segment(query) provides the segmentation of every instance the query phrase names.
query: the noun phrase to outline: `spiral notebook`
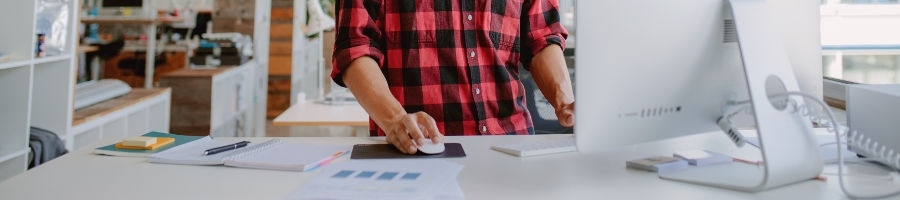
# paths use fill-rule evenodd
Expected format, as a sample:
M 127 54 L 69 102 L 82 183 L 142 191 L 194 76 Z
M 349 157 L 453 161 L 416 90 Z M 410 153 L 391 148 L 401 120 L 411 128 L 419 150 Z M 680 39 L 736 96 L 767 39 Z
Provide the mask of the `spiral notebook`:
M 314 169 L 348 153 L 351 148 L 344 146 L 290 143 L 274 139 L 256 144 L 252 143 L 246 147 L 222 153 L 210 155 L 203 155 L 204 150 L 234 143 L 234 141 L 216 140 L 209 137 L 205 137 L 195 141 L 158 153 L 150 155 L 148 161 L 152 163 L 191 165 L 222 165 L 234 167 L 294 171 L 308 171 Z

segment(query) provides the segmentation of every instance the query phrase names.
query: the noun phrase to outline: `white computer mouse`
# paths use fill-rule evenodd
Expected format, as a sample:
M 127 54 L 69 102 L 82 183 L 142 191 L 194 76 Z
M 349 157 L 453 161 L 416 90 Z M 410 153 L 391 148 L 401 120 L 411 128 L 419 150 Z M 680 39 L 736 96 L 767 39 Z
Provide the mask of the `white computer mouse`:
M 445 148 L 444 144 L 442 143 L 435 143 L 430 139 L 426 139 L 424 143 L 420 146 L 418 146 L 418 150 L 423 153 L 428 154 L 438 154 L 444 152 Z

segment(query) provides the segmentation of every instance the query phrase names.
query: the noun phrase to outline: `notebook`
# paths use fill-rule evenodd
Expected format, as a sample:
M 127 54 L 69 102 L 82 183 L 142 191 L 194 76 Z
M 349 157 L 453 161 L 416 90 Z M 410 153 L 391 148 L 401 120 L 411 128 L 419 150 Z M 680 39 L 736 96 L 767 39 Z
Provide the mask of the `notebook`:
M 209 137 L 205 137 L 163 152 L 157 153 L 149 156 L 149 162 L 153 163 L 195 165 L 222 165 L 234 167 L 292 171 L 309 171 L 327 163 L 349 152 L 349 148 L 343 146 L 291 143 L 283 142 L 277 139 L 270 140 L 256 144 L 252 143 L 246 147 L 211 155 L 203 155 L 204 150 L 234 143 L 234 141 L 220 140 L 215 140 Z
M 145 149 L 135 149 L 117 148 L 115 145 L 119 143 L 112 144 L 94 149 L 92 153 L 102 155 L 120 156 L 131 157 L 146 157 L 152 154 L 160 152 L 198 139 L 203 138 L 203 136 L 189 136 L 158 132 L 150 132 L 142 135 L 142 136 L 155 137 L 173 138 L 174 140 L 171 144 L 167 144 L 153 149 L 143 150 Z

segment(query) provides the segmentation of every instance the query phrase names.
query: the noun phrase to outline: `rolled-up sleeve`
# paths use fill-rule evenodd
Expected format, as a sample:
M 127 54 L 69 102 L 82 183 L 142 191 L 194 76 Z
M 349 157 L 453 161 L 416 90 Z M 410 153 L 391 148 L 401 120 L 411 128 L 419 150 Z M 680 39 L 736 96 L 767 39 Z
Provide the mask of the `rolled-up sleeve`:
M 351 62 L 361 57 L 367 56 L 373 59 L 381 66 L 383 66 L 384 58 L 384 46 L 383 33 L 378 24 L 378 16 L 380 16 L 382 11 L 382 2 L 377 0 L 337 0 L 335 10 L 336 20 L 334 52 L 332 58 L 333 68 L 331 76 L 335 83 L 345 88 L 343 77 L 344 73 L 349 66 Z
M 557 44 L 563 51 L 565 48 L 565 41 L 568 36 L 568 32 L 563 26 L 560 21 L 559 5 L 558 0 L 526 0 L 523 9 L 525 13 L 521 19 L 521 31 L 523 34 L 522 43 L 524 48 L 522 50 L 522 61 L 526 69 L 530 70 L 530 61 L 539 51 L 551 44 Z

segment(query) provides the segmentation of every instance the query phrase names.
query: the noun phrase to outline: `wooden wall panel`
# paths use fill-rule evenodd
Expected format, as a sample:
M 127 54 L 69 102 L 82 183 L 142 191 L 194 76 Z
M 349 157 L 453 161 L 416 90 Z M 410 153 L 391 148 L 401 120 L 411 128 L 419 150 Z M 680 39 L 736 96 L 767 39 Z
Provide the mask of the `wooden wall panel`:
M 272 21 L 292 21 L 293 19 L 294 12 L 293 7 L 273 7 L 271 10 L 271 17 Z
M 291 86 L 292 45 L 294 10 L 294 0 L 272 0 L 270 34 L 269 84 L 268 84 L 267 117 L 271 119 L 276 117 L 290 106 Z M 297 1 L 300 3 L 305 3 L 305 1 Z
M 293 36 L 293 25 L 288 23 L 272 23 L 271 25 L 270 32 L 271 30 L 270 36 L 270 40 L 285 39 L 291 39 Z
M 291 56 L 292 54 L 292 42 L 290 41 L 272 41 L 270 42 L 270 46 L 269 53 L 270 51 L 270 56 Z
M 269 87 L 267 103 L 268 107 L 267 112 L 267 117 L 271 119 L 276 117 L 283 112 L 290 106 L 290 101 L 291 81 L 290 75 L 285 76 L 283 75 L 270 75 L 269 78 L 268 89 Z
M 269 63 L 269 74 L 270 76 L 277 75 L 285 75 L 290 76 L 291 74 L 291 65 L 292 60 L 290 55 L 285 56 L 283 55 L 277 55 L 273 56 L 270 56 Z

